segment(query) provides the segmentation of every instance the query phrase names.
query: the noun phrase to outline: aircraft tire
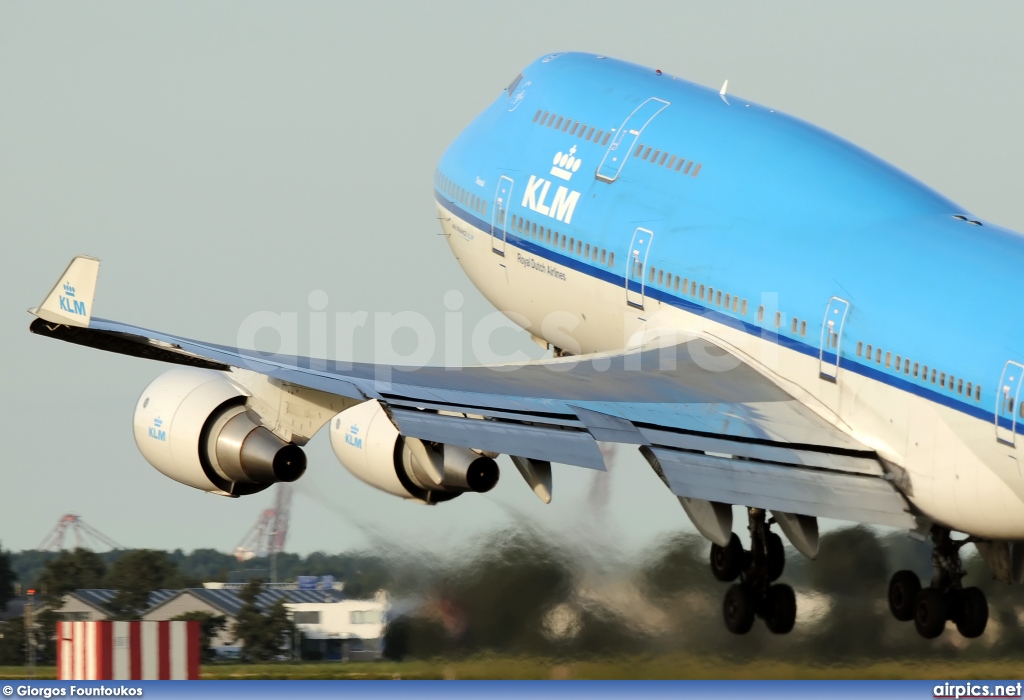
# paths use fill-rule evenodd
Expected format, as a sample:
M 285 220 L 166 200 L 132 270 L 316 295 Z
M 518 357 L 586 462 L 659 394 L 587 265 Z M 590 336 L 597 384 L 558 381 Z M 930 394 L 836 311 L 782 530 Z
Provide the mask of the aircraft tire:
M 947 618 L 947 605 L 945 596 L 938 590 L 930 586 L 921 590 L 916 597 L 914 622 L 918 633 L 926 639 L 932 639 L 938 637 L 944 629 Z
M 712 573 L 717 580 L 724 582 L 732 582 L 738 578 L 744 566 L 744 551 L 737 535 L 732 533 L 729 543 L 724 547 L 712 543 L 710 558 L 710 562 Z
M 961 635 L 966 638 L 975 638 L 984 633 L 988 619 L 988 604 L 984 594 L 978 587 L 970 587 L 959 592 L 957 596 L 957 607 L 956 626 Z
M 785 566 L 785 551 L 782 539 L 779 535 L 773 532 L 768 532 L 765 539 L 767 568 L 767 576 L 769 581 L 775 581 L 782 576 Z
M 733 584 L 726 593 L 723 605 L 723 616 L 727 629 L 734 634 L 742 635 L 750 631 L 754 622 L 756 605 L 751 590 L 741 584 Z
M 795 594 L 791 586 L 784 584 L 775 584 L 768 589 L 764 603 L 764 612 L 763 616 L 767 627 L 773 634 L 787 634 L 794 628 L 796 613 L 796 603 Z
M 890 580 L 888 594 L 888 603 L 890 611 L 896 620 L 906 622 L 914 619 L 915 613 L 917 596 L 921 589 L 920 579 L 913 571 L 902 570 L 895 573 Z

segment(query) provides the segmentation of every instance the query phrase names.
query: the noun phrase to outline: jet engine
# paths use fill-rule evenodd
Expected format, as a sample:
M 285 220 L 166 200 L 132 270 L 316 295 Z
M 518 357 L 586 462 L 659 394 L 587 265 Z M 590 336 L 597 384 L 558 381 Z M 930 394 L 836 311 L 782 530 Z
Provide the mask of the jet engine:
M 234 497 L 256 493 L 275 483 L 296 481 L 306 470 L 306 456 L 299 446 L 283 441 L 262 425 L 258 417 L 246 409 L 247 392 L 228 378 L 224 373 L 208 370 L 181 368 L 166 372 L 153 381 L 141 395 L 135 409 L 133 422 L 136 443 L 145 459 L 161 473 L 179 482 L 207 492 Z
M 339 414 L 330 423 L 330 437 L 333 451 L 344 467 L 359 479 L 378 489 L 396 496 L 431 504 L 449 500 L 465 492 L 487 492 L 495 486 L 500 475 L 495 460 L 464 447 L 428 442 L 402 436 L 377 401 L 366 401 Z

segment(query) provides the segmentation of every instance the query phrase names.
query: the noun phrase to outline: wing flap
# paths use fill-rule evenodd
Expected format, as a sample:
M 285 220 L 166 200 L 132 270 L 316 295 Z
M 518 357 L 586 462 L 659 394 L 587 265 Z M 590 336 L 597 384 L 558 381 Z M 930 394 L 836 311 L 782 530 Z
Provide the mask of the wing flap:
M 898 527 L 915 528 L 915 521 L 904 499 L 889 482 L 881 478 L 778 465 L 660 448 L 654 448 L 654 453 L 669 487 L 675 495 L 718 502 L 738 504 L 805 515 Z

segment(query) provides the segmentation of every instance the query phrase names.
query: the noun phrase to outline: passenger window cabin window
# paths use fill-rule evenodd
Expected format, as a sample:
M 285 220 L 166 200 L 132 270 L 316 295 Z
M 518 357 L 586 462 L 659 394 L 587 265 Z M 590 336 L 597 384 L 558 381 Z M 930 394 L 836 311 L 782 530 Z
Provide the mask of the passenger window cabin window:
M 570 131 L 570 135 L 575 135 L 577 130 L 579 126 L 579 122 L 575 122 Z
M 726 293 L 725 296 L 725 304 L 726 308 L 730 307 L 730 301 L 731 299 L 730 294 Z
M 545 228 L 546 243 L 551 244 L 552 238 L 552 233 L 550 229 L 549 228 Z
M 747 311 L 747 300 L 743 298 L 741 308 L 741 314 L 746 317 Z
M 963 391 L 963 382 L 962 378 L 958 380 L 957 387 L 957 393 L 962 395 Z
M 602 141 L 601 145 L 603 146 L 607 145 L 611 135 L 610 131 L 609 133 L 606 133 Z
M 903 370 L 904 370 L 904 374 L 909 376 L 910 372 L 910 363 L 909 359 L 905 359 L 904 361 L 904 365 Z
M 797 331 L 798 324 L 798 320 L 795 316 L 792 320 L 792 327 L 791 332 L 795 335 Z
M 683 175 L 688 174 L 692 166 L 692 161 L 687 161 L 686 165 L 683 171 Z
M 966 386 L 966 395 L 969 399 L 971 397 L 973 393 L 972 389 L 973 389 L 972 383 L 968 382 Z
M 645 151 L 643 155 L 642 159 L 646 161 L 652 150 L 652 148 L 648 147 Z
M 566 239 L 565 234 L 561 235 L 560 245 L 561 249 L 565 250 L 566 248 Z
M 658 285 L 662 285 L 664 281 L 664 275 L 663 271 L 659 270 L 658 275 Z
M 863 345 L 862 341 L 858 341 L 856 348 L 856 354 L 857 358 L 862 356 Z
M 674 277 L 674 289 L 675 291 L 679 291 L 680 287 L 680 279 L 677 275 L 675 276 Z
M 659 166 L 663 166 L 668 156 L 668 152 L 662 154 L 660 161 L 658 164 Z
M 946 376 L 944 372 L 940 374 L 940 379 L 939 384 L 941 388 L 945 388 L 946 384 Z
M 571 122 L 571 120 L 567 120 L 562 128 L 562 132 L 565 133 L 568 129 Z
M 952 392 L 955 388 L 954 375 L 949 375 L 948 380 L 948 389 Z
M 555 130 L 558 130 L 561 126 L 563 122 L 564 117 L 559 117 L 557 122 L 555 125 Z
M 589 257 L 590 253 L 590 245 L 588 242 L 585 246 L 585 257 Z
M 681 158 L 678 162 L 675 168 L 675 172 L 679 172 L 686 160 Z
M 759 322 L 763 322 L 764 314 L 764 309 L 763 305 L 759 306 L 757 314 L 757 321 Z
M 581 240 L 577 240 L 576 247 L 576 254 L 578 255 L 582 255 L 582 245 L 583 245 Z
M 781 312 L 776 312 L 775 319 L 775 326 L 776 328 L 780 328 L 782 324 L 782 317 Z
M 919 364 L 915 362 L 913 366 L 913 374 L 914 378 L 918 378 L 919 374 Z
M 691 296 L 696 296 L 696 288 L 697 284 L 696 282 L 692 282 L 691 284 L 690 293 Z
M 671 169 L 677 158 L 675 155 L 672 155 L 666 167 L 670 169 Z
M 655 274 L 656 269 L 653 267 L 650 268 L 649 278 L 649 282 L 653 283 L 654 282 Z
M 658 150 L 655 150 L 651 158 L 651 162 L 653 165 L 657 159 L 660 153 L 660 149 L 656 149 Z
M 595 245 L 592 249 L 591 255 L 591 259 L 595 262 L 597 261 L 598 257 L 598 249 Z
M 607 253 L 606 249 L 601 248 L 601 253 L 601 261 L 600 259 L 601 264 L 606 264 Z
M 554 122 L 556 115 L 552 113 L 549 117 L 546 126 L 551 127 Z
M 569 240 L 569 249 L 572 253 L 575 249 L 575 242 L 574 238 L 571 237 Z
M 980 402 L 981 398 L 981 386 L 976 384 L 975 389 L 975 400 Z
M 609 255 L 609 261 L 608 263 L 609 267 L 614 267 L 614 252 L 610 252 Z
M 925 364 L 922 367 L 921 377 L 923 381 L 927 382 L 928 380 L 928 368 Z
M 801 336 L 806 336 L 806 321 L 801 321 Z
M 534 123 L 537 123 L 541 115 L 542 111 L 543 110 L 537 110 L 537 111 L 533 120 Z
M 882 350 L 876 348 L 876 364 L 881 364 L 882 356 Z
M 718 291 L 716 295 L 716 304 L 719 306 L 723 305 L 722 304 L 722 292 Z
M 639 155 L 642 151 L 644 147 L 644 144 L 640 143 L 637 147 L 633 155 L 634 157 L 638 157 Z
M 714 303 L 714 289 L 710 286 L 708 287 L 707 296 L 707 301 L 709 304 Z
M 700 285 L 699 292 L 699 299 L 703 301 L 704 300 L 705 292 L 705 287 L 704 285 Z
M 931 374 L 931 382 L 933 385 L 936 384 L 937 371 L 933 367 Z
M 870 361 L 872 358 L 873 353 L 872 352 L 872 345 L 868 344 L 866 350 L 865 358 Z
M 885 367 L 890 369 L 891 365 L 891 353 L 887 351 L 885 358 Z M 900 356 L 897 355 L 896 360 L 896 368 L 898 372 L 900 363 Z
M 599 143 L 601 139 L 603 132 L 603 130 L 598 130 L 598 131 L 594 139 L 594 143 Z

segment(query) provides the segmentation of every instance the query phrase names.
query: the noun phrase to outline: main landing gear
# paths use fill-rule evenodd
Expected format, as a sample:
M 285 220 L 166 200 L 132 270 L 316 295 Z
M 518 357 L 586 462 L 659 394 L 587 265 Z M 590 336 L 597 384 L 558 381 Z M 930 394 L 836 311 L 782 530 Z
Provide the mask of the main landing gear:
M 726 626 L 734 634 L 745 634 L 751 629 L 756 617 L 761 617 L 770 631 L 777 634 L 785 634 L 793 629 L 796 613 L 796 601 L 793 589 L 789 585 L 773 583 L 782 575 L 785 565 L 785 554 L 781 537 L 769 529 L 772 522 L 767 520 L 764 509 L 748 508 L 751 551 L 745 551 L 734 532 L 727 546 L 712 545 L 710 561 L 712 572 L 716 579 L 725 582 L 740 580 L 729 587 L 724 600 L 723 613 Z
M 941 634 L 948 620 L 954 622 L 961 635 L 967 638 L 976 638 L 984 632 L 988 618 L 988 607 L 985 595 L 978 587 L 962 587 L 962 579 L 966 573 L 962 567 L 959 551 L 964 545 L 974 541 L 969 538 L 961 540 L 952 540 L 949 530 L 935 527 L 932 531 L 934 574 L 930 586 L 923 588 L 917 575 L 913 571 L 904 570 L 896 572 L 890 580 L 888 598 L 890 611 L 898 621 L 913 621 L 918 632 L 924 638 L 935 638 Z

